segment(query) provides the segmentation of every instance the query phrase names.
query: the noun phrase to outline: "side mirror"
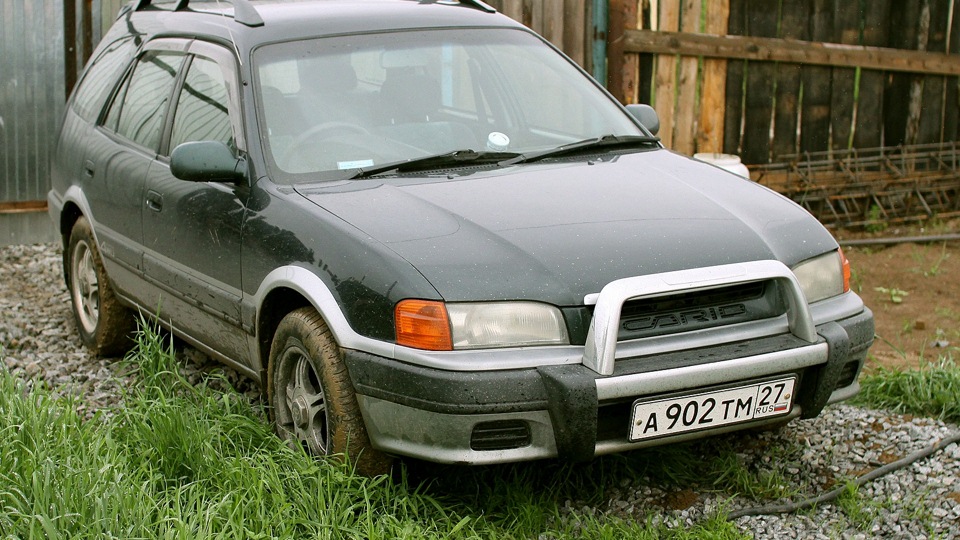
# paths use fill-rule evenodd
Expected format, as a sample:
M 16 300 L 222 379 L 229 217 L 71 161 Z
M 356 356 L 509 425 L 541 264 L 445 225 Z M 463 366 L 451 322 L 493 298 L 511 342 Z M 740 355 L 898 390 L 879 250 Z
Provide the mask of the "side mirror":
M 227 145 L 221 142 L 214 141 L 185 142 L 175 148 L 171 154 L 170 166 L 171 172 L 177 179 L 196 182 L 226 182 L 237 183 L 245 178 L 245 160 L 236 157 Z
M 658 133 L 660 126 L 659 118 L 656 112 L 650 105 L 644 104 L 631 104 L 626 106 L 627 111 L 647 129 L 653 136 Z

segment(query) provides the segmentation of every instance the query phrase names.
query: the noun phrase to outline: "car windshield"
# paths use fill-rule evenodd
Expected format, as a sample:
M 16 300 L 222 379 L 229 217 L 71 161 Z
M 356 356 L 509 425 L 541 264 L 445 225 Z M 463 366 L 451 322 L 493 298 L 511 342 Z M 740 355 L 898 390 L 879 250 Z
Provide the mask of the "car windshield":
M 590 79 L 533 34 L 521 30 L 488 28 L 385 33 L 332 37 L 274 44 L 259 48 L 254 56 L 264 153 L 278 180 L 287 182 L 358 177 L 361 171 L 392 163 L 471 150 L 492 155 L 523 155 L 597 137 L 644 135 L 639 127 Z

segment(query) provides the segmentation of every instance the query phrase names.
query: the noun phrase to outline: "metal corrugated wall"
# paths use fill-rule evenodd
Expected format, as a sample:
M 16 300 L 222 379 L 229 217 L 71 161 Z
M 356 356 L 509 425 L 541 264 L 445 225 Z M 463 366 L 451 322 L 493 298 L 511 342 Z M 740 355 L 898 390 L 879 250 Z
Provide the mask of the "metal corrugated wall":
M 63 0 L 0 0 L 0 130 L 0 203 L 45 200 L 49 188 L 48 159 L 55 145 L 58 121 L 62 113 L 65 99 L 64 74 Z

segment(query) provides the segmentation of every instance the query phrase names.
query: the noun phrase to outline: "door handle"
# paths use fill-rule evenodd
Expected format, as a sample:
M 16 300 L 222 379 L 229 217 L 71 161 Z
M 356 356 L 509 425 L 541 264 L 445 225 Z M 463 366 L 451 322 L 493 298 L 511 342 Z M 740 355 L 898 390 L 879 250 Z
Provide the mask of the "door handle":
M 84 165 L 84 172 L 86 176 L 92 178 L 95 172 L 95 163 L 91 160 L 85 160 Z
M 151 210 L 159 213 L 162 209 L 163 203 L 163 198 L 161 194 L 155 191 L 149 190 L 146 196 L 146 206 Z

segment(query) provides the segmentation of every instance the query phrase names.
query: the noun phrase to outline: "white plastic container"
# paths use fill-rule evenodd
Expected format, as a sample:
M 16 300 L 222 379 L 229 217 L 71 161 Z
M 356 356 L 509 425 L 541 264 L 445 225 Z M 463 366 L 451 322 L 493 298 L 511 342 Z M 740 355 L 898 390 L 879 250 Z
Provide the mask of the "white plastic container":
M 742 164 L 740 158 L 736 155 L 717 153 L 695 153 L 692 158 L 712 164 L 733 173 L 748 179 L 750 178 L 750 173 L 746 166 Z

